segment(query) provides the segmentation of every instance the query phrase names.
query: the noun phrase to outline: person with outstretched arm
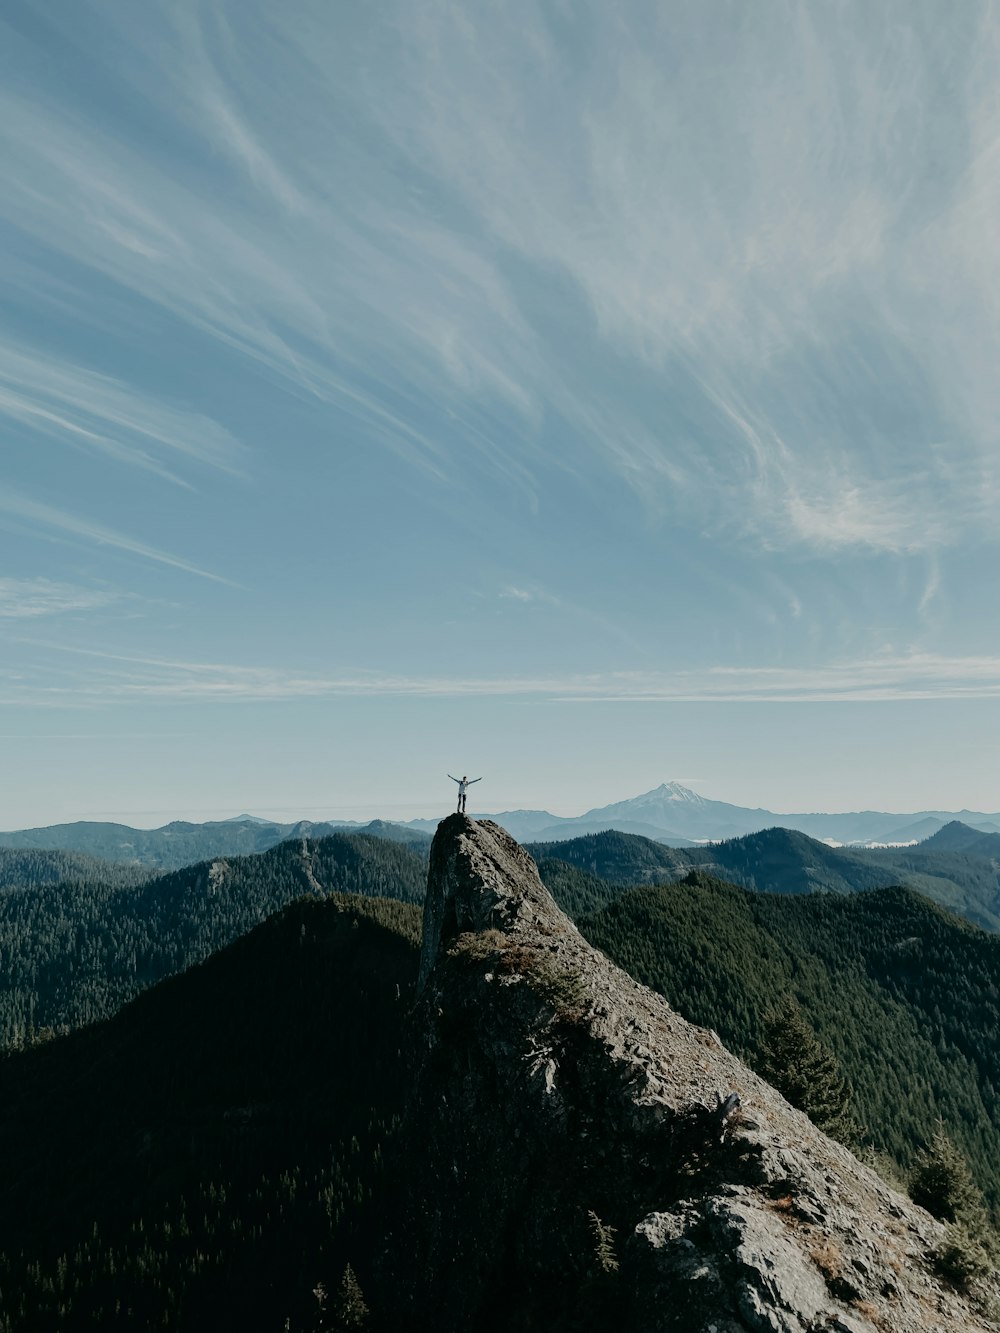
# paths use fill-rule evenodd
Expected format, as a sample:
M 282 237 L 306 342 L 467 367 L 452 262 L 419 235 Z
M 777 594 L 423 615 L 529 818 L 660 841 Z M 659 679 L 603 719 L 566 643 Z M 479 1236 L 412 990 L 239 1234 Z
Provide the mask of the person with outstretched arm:
M 470 780 L 465 775 L 460 779 L 448 774 L 449 778 L 457 783 L 459 788 L 457 812 L 465 814 L 466 805 L 466 798 L 467 788 L 474 783 L 482 780 L 482 777 Z

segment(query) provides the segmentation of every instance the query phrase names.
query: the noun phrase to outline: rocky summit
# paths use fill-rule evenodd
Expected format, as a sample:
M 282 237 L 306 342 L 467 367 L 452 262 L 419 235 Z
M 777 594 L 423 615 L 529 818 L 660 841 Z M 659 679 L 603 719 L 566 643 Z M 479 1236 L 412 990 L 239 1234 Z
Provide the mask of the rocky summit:
M 529 855 L 498 825 L 454 814 L 440 824 L 431 852 L 418 1000 L 412 1030 L 413 1088 L 403 1124 L 399 1206 L 385 1246 L 386 1292 L 397 1327 L 445 1330 L 627 1330 L 660 1333 L 974 1333 L 992 1328 L 985 1295 L 973 1301 L 939 1277 L 934 1261 L 945 1228 L 824 1134 L 722 1046 L 714 1033 L 692 1025 L 590 946 L 551 900 Z

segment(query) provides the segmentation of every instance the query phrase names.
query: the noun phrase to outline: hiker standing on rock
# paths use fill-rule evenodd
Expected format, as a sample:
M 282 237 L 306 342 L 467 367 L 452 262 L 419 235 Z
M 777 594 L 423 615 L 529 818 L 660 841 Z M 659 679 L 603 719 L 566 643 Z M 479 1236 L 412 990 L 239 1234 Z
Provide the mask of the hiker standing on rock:
M 457 783 L 459 788 L 457 812 L 465 814 L 466 805 L 466 798 L 467 788 L 474 783 L 482 780 L 482 778 L 470 779 L 463 775 L 461 779 L 456 778 L 452 775 L 448 774 L 449 778 Z

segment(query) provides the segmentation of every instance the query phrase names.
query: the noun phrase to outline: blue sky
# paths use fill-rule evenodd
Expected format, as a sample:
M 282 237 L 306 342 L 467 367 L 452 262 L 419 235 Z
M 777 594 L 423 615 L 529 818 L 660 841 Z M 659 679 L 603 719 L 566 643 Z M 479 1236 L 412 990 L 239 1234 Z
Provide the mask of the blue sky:
M 138 823 L 239 813 L 354 817 L 429 814 L 451 801 L 445 771 L 483 771 L 482 807 L 540 806 L 570 814 L 680 778 L 708 796 L 777 809 L 1000 808 L 998 546 L 1000 363 L 1000 17 L 990 5 L 746 3 L 386 3 L 9 0 L 0 17 L 0 731 L 5 757 L 0 826 L 113 816 Z

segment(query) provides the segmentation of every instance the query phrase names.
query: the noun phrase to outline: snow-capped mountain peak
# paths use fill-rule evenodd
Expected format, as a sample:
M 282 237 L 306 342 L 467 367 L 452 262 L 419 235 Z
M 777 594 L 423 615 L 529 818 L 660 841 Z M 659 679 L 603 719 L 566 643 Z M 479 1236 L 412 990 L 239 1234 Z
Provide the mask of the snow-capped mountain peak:
M 650 819 L 655 824 L 663 824 L 663 817 L 680 806 L 690 813 L 712 804 L 678 782 L 667 782 L 652 790 L 634 797 L 588 812 L 588 817 L 616 816 L 636 818 L 642 816 L 648 819 L 658 813 L 660 817 Z
M 689 788 L 676 781 L 669 781 L 662 784 L 644 797 L 634 798 L 640 801 L 647 798 L 665 799 L 675 802 L 682 802 L 697 805 L 707 804 L 704 798 Z

